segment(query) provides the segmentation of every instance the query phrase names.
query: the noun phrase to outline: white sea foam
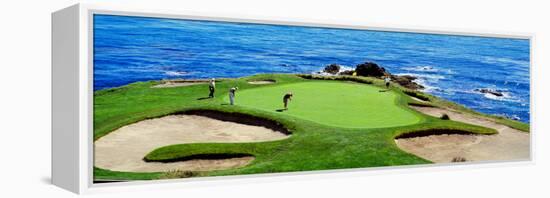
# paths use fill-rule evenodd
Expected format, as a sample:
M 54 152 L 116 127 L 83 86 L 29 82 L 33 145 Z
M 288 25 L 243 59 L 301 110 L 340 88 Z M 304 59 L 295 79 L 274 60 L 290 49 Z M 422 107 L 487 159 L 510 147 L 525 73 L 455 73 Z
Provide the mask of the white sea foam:
M 419 79 L 421 79 L 434 83 L 438 81 L 446 78 L 446 77 L 442 75 L 433 74 L 429 74 L 411 73 L 399 73 L 395 75 L 407 75 L 417 77 Z
M 333 76 L 337 74 L 333 74 L 325 72 L 324 73 L 324 68 L 319 71 L 313 72 L 312 73 L 312 74 L 316 74 L 326 76 Z M 339 72 L 349 71 L 353 71 L 354 69 L 354 68 L 350 66 L 340 65 L 340 69 Z
M 415 67 L 411 67 L 403 68 L 403 70 L 411 71 L 426 72 L 435 72 L 439 71 L 439 70 L 431 66 L 417 66 Z
M 190 74 L 189 72 L 177 71 L 167 71 L 166 70 L 165 75 L 172 76 L 185 76 Z
M 502 96 L 498 96 L 490 93 L 482 93 L 478 91 L 474 90 L 471 91 L 477 94 L 482 94 L 485 98 L 498 101 L 517 102 L 521 102 L 521 100 L 512 95 L 513 94 L 506 89 L 485 88 L 484 88 L 480 88 L 489 90 L 493 92 L 497 92 L 502 94 Z
M 510 115 L 508 114 L 502 113 L 500 114 L 495 114 L 495 115 L 504 117 L 514 120 L 520 121 L 521 119 L 518 115 L 514 114 Z
M 530 66 L 529 65 L 529 61 L 516 60 L 508 58 L 498 57 L 482 57 L 481 59 L 482 62 L 490 64 L 503 63 L 507 64 L 520 65 L 526 67 Z
M 353 67 L 349 66 L 347 66 L 341 65 L 340 72 L 347 71 L 352 71 L 355 69 Z
M 447 74 L 455 74 L 455 72 L 453 70 L 449 69 L 440 69 L 433 66 L 427 65 L 422 65 L 420 66 L 409 67 L 401 68 L 404 70 L 414 72 L 434 73 Z
M 426 83 L 428 82 L 424 79 L 422 78 L 418 78 L 412 81 L 424 87 L 425 88 L 421 91 L 428 93 L 440 92 L 442 91 L 441 88 L 435 86 L 430 83 Z

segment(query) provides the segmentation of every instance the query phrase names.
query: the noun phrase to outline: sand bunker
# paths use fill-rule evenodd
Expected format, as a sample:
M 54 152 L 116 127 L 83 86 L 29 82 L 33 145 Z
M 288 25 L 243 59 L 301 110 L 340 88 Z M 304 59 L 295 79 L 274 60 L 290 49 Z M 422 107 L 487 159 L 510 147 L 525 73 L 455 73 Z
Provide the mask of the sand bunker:
M 152 88 L 163 88 L 178 87 L 189 86 L 199 84 L 204 84 L 210 82 L 207 80 L 165 80 L 160 83 L 160 84 L 152 86 Z
M 249 84 L 261 85 L 264 84 L 272 84 L 276 82 L 275 80 L 259 80 L 255 81 L 248 81 Z
M 94 162 L 96 167 L 117 171 L 136 172 L 162 172 L 171 170 L 198 171 L 227 169 L 245 166 L 252 161 L 254 157 L 243 157 L 224 159 L 199 159 L 176 162 L 165 163 L 159 162 L 147 162 L 143 161 L 143 157 L 150 152 L 157 148 L 174 144 L 193 143 L 221 142 L 225 143 L 234 142 L 253 142 L 279 140 L 289 137 L 280 132 L 264 127 L 225 121 L 197 115 L 170 115 L 164 117 L 146 120 L 125 126 L 114 131 L 94 142 Z
M 423 158 L 438 163 L 447 163 L 457 158 L 462 158 L 468 161 L 508 160 L 527 160 L 530 156 L 530 138 L 529 133 L 523 132 L 495 122 L 489 119 L 473 115 L 461 113 L 445 109 L 430 107 L 410 107 L 421 112 L 432 116 L 439 117 L 444 113 L 448 115 L 453 120 L 462 122 L 496 129 L 499 134 L 491 135 L 461 135 L 457 134 L 441 135 L 433 135 L 418 137 L 396 139 L 395 141 L 399 148 Z

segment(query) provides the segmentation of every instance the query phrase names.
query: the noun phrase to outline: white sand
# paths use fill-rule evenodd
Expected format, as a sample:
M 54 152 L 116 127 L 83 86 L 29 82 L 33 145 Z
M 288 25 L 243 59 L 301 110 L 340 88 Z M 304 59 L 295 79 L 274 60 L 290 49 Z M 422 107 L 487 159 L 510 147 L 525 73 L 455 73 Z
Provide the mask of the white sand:
M 256 81 L 248 81 L 249 84 L 259 84 L 257 85 L 266 84 L 271 84 L 275 83 L 275 81 L 263 80 L 260 80 Z
M 114 131 L 94 142 L 94 163 L 96 167 L 117 171 L 138 172 L 155 172 L 175 170 L 201 171 L 227 169 L 245 166 L 253 160 L 253 157 L 244 157 L 214 160 L 191 160 L 179 162 L 164 163 L 158 162 L 148 162 L 142 161 L 145 155 L 157 148 L 174 144 L 193 143 L 222 142 L 253 142 L 279 140 L 289 137 L 287 135 L 264 127 L 254 126 L 230 122 L 226 122 L 206 117 L 193 115 L 170 115 L 164 117 L 142 121 L 128 125 Z
M 460 135 L 456 134 L 446 135 L 435 135 L 420 137 L 396 139 L 395 141 L 399 148 L 423 158 L 438 163 L 445 163 L 450 162 L 455 158 L 460 157 L 464 158 L 468 161 L 508 160 L 525 160 L 530 158 L 530 137 L 529 133 L 523 132 L 495 122 L 493 120 L 474 115 L 466 114 L 450 110 L 431 107 L 412 107 L 412 108 L 429 115 L 439 117 L 444 113 L 448 115 L 453 120 L 462 122 L 496 129 L 499 133 L 495 135 Z
M 207 82 L 177 82 L 167 81 L 160 84 L 152 86 L 152 88 L 164 88 L 177 87 L 181 87 L 194 85 L 199 84 L 204 84 Z

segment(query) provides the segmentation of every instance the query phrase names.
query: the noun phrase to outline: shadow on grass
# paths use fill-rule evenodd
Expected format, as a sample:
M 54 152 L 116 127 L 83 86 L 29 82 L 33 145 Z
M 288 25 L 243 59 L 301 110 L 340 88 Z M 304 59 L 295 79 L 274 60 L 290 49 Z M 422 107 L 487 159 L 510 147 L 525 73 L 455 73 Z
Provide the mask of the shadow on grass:
M 200 97 L 202 98 L 197 98 L 197 100 L 199 100 L 212 99 L 209 97 Z
M 286 111 L 288 109 L 278 109 L 274 111 L 281 112 Z

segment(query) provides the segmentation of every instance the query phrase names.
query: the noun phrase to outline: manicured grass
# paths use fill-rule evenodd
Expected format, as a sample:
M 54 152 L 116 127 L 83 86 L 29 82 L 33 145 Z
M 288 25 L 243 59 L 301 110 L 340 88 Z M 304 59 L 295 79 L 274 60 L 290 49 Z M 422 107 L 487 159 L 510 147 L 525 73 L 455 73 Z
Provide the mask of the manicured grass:
M 205 176 L 245 174 L 316 170 L 422 164 L 432 163 L 428 161 L 400 150 L 395 144 L 394 138 L 403 134 L 419 132 L 443 133 L 454 130 L 485 134 L 494 134 L 495 130 L 448 120 L 443 120 L 418 113 L 408 108 L 407 104 L 412 101 L 398 86 L 387 92 L 378 92 L 381 88 L 382 82 L 375 79 L 361 78 L 356 82 L 363 82 L 368 84 L 320 80 L 311 80 L 288 74 L 267 74 L 235 79 L 226 79 L 217 83 L 216 95 L 214 99 L 204 99 L 208 94 L 208 85 L 202 84 L 183 87 L 163 88 L 151 88 L 156 82 L 141 82 L 114 89 L 97 91 L 94 95 L 94 140 L 98 139 L 112 131 L 123 126 L 146 119 L 194 110 L 211 110 L 232 113 L 239 113 L 264 118 L 283 124 L 292 134 L 289 138 L 277 141 L 248 143 L 205 143 L 170 145 L 153 150 L 144 158 L 150 161 L 171 161 L 195 156 L 244 155 L 251 155 L 256 158 L 246 167 L 227 170 L 202 172 L 198 174 L 183 174 Z M 163 173 L 143 173 L 119 172 L 95 168 L 95 177 L 104 180 L 136 180 L 165 178 Z M 283 112 L 274 111 L 282 106 L 282 95 L 291 88 L 295 95 L 289 111 Z M 227 105 L 228 88 L 238 86 L 236 105 Z M 260 85 L 250 85 L 247 80 L 276 80 L 276 84 Z M 318 97 L 313 90 L 322 89 Z M 326 92 L 331 98 L 321 98 Z M 379 113 L 374 116 L 368 113 Z M 331 109 L 331 105 L 338 106 Z M 257 100 L 260 95 L 263 99 Z
M 157 172 L 149 173 L 138 173 L 126 172 L 112 171 L 95 167 L 94 168 L 94 180 L 97 181 L 115 181 L 119 180 L 123 181 L 128 180 L 152 180 L 157 179 L 163 175 L 164 173 Z
M 282 114 L 289 115 L 327 125 L 348 128 L 377 128 L 409 125 L 417 123 L 421 121 L 421 117 L 413 112 L 406 109 L 397 104 L 398 93 L 372 86 L 367 86 L 363 84 L 346 82 L 324 81 L 313 81 L 308 82 L 268 86 L 240 91 L 237 95 L 237 104 L 248 107 L 260 109 L 273 112 L 278 111 Z M 289 110 L 282 112 L 283 104 L 283 95 L 288 92 L 292 92 L 294 96 L 289 104 Z

